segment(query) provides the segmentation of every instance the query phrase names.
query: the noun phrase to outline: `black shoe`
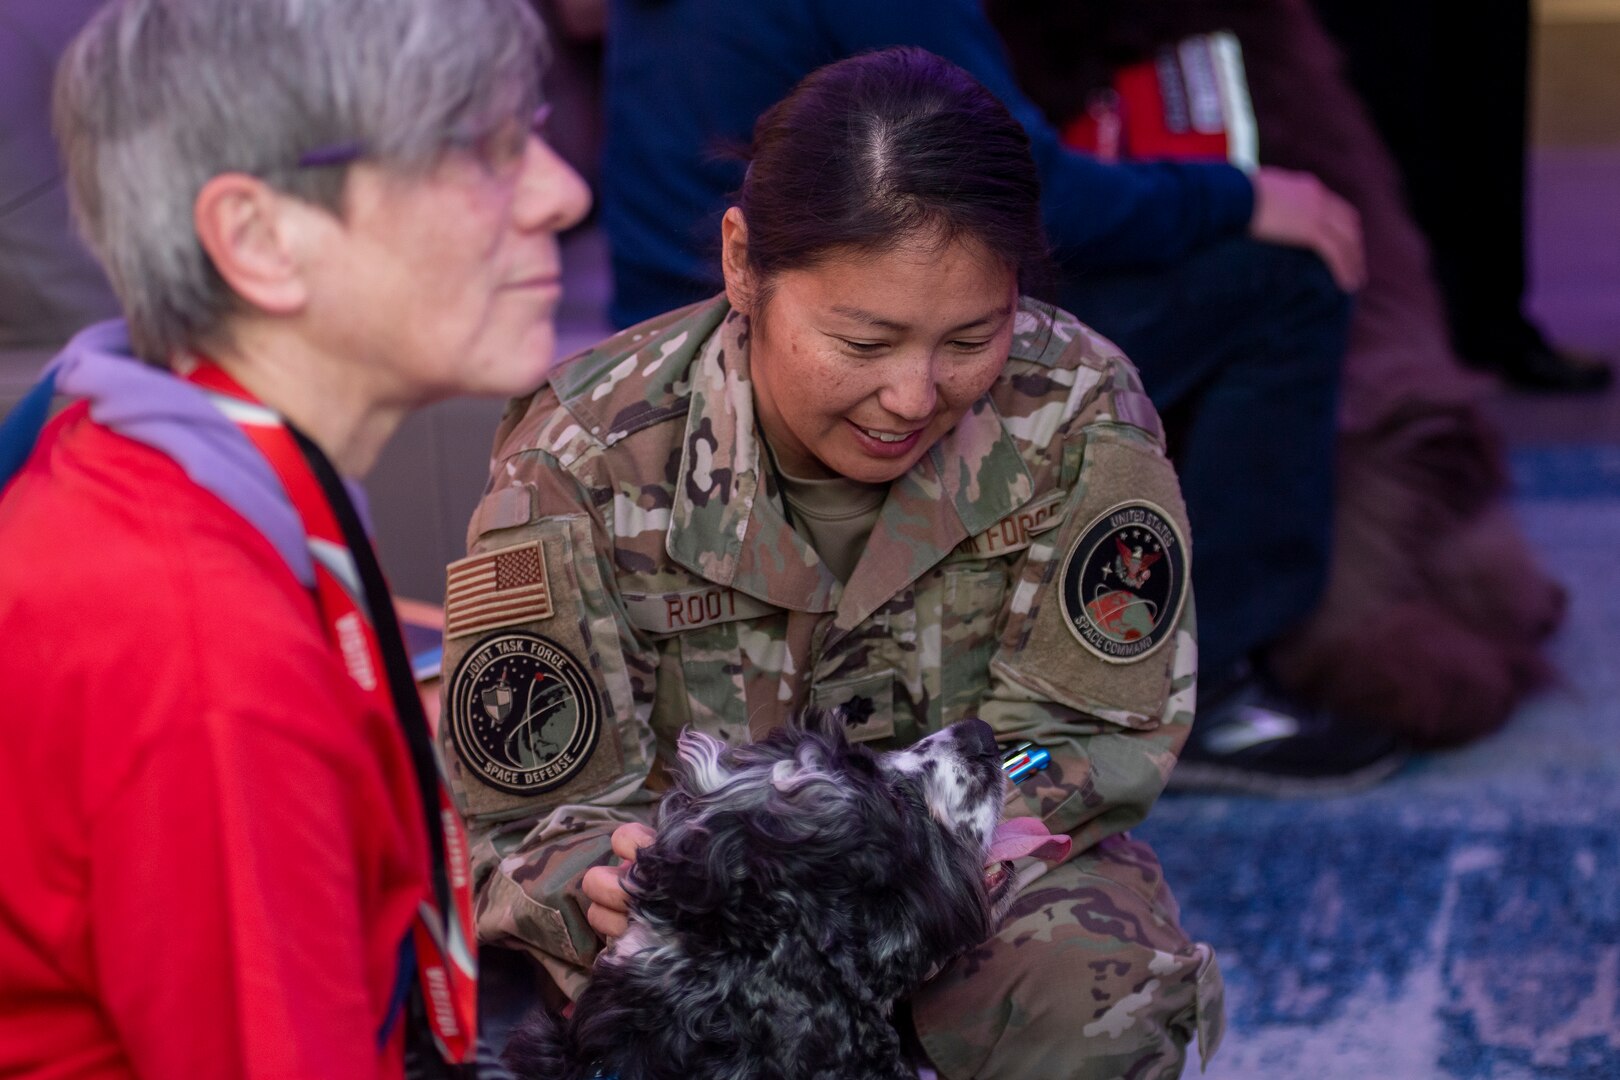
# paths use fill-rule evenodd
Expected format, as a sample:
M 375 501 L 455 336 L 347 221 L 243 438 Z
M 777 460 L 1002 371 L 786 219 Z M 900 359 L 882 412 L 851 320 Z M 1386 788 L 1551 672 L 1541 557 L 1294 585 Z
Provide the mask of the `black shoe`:
M 1495 374 L 1511 387 L 1534 391 L 1558 393 L 1595 393 L 1607 389 L 1613 381 L 1613 370 L 1602 358 L 1579 351 L 1562 349 L 1551 344 L 1533 324 L 1526 324 L 1521 335 L 1516 335 L 1517 345 L 1509 346 L 1506 352 L 1479 350 L 1470 365 Z
M 1179 791 L 1221 791 L 1279 797 L 1344 795 L 1368 789 L 1396 772 L 1409 757 L 1396 737 L 1313 710 L 1302 709 L 1263 689 L 1257 680 L 1236 689 L 1199 714 L 1167 786 Z

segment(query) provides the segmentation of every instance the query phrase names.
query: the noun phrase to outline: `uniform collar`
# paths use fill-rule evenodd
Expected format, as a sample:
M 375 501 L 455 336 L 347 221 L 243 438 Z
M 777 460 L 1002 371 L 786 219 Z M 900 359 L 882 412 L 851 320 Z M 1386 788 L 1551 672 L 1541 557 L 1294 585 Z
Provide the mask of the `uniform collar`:
M 946 557 L 962 541 L 983 531 L 1033 497 L 1035 483 L 987 394 L 915 466 L 892 486 L 859 564 L 847 585 L 842 585 L 786 520 L 758 438 L 748 367 L 748 318 L 733 310 L 701 346 L 690 372 L 690 404 L 667 541 L 670 558 L 696 574 L 785 609 L 821 613 L 837 611 L 836 628 L 852 629 Z M 953 515 L 938 512 L 942 501 L 954 507 Z
M 841 585 L 783 516 L 756 431 L 752 391 L 748 376 L 748 318 L 732 310 L 701 346 L 690 371 L 690 401 L 666 547 L 671 558 L 698 575 L 756 597 L 777 607 L 818 613 L 832 611 Z
M 994 524 L 1034 497 L 1034 482 L 1013 440 L 1006 432 L 989 395 L 983 396 L 922 460 L 892 486 L 864 552 L 838 603 L 837 628 L 851 630 L 951 553 L 957 545 Z M 955 514 L 939 512 L 942 502 L 953 507 Z

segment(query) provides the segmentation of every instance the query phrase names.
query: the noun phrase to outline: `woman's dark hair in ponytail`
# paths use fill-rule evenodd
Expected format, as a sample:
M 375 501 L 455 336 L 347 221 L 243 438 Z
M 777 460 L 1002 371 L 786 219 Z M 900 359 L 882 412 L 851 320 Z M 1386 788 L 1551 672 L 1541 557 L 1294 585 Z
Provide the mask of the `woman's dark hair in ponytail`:
M 747 224 L 747 258 L 756 306 L 767 300 L 773 278 L 783 271 L 809 268 L 835 252 L 882 252 L 925 236 L 944 246 L 959 240 L 973 240 L 1016 272 L 1022 292 L 1045 284 L 1050 262 L 1039 209 L 1040 184 L 1025 131 L 998 100 L 963 69 L 923 49 L 899 47 L 854 56 L 814 71 L 760 118 L 755 127 L 747 176 L 735 199 Z

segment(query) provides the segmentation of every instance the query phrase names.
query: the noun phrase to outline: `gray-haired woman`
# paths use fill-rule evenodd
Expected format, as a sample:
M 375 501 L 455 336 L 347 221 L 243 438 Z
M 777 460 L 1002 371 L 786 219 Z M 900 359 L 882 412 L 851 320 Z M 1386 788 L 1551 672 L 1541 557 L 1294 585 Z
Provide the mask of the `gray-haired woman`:
M 451 1071 L 472 1056 L 474 978 L 463 835 L 441 791 L 426 728 L 352 487 L 411 408 L 457 393 L 525 393 L 543 381 L 551 361 L 560 231 L 583 216 L 589 198 L 580 180 L 532 133 L 541 29 L 522 0 L 118 0 L 89 24 L 61 63 L 56 117 L 79 219 L 115 286 L 129 320 L 80 334 L 0 433 L 0 744 L 0 850 L 0 1075 L 399 1077 L 408 1047 L 428 1073 Z M 52 392 L 78 400 L 40 431 Z

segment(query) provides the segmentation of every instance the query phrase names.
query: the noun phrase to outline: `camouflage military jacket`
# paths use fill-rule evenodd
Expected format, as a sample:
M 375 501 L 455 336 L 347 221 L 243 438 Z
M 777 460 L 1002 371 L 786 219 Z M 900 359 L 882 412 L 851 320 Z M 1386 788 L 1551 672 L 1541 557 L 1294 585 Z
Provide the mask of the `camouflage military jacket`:
M 884 747 L 904 744 L 963 717 L 982 716 L 1005 739 L 1030 739 L 1052 750 L 1053 765 L 1020 784 L 1029 809 L 1085 847 L 1140 820 L 1161 789 L 1191 720 L 1196 665 L 1183 504 L 1155 415 L 1127 359 L 1067 314 L 1024 300 L 1009 362 L 999 382 L 890 492 L 852 576 L 842 585 L 790 525 L 758 435 L 748 374 L 747 319 L 719 298 L 638 326 L 567 362 L 534 397 L 512 403 L 497 436 L 491 481 L 469 527 L 470 555 L 448 569 L 445 706 L 439 733 L 452 786 L 473 830 L 482 938 L 531 950 L 570 991 L 598 949 L 577 886 L 585 868 L 608 860 L 608 834 L 621 822 L 650 819 L 677 734 L 687 724 L 734 742 L 761 734 L 807 704 L 842 707 L 852 736 Z

